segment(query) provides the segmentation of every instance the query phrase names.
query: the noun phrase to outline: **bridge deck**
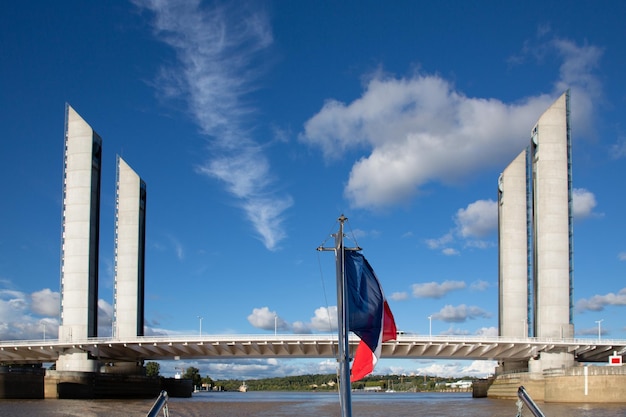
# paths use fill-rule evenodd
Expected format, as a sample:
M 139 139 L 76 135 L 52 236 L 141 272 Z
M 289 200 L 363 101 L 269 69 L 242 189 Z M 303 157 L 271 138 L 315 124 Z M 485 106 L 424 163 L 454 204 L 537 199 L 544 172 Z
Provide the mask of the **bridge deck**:
M 94 357 L 109 361 L 166 360 L 170 359 L 253 358 L 273 357 L 282 358 L 335 357 L 337 350 L 337 335 L 207 335 L 180 337 L 141 337 L 130 340 L 120 340 L 108 338 L 96 338 L 62 343 L 57 340 L 41 340 L 0 342 L 0 363 L 55 362 L 60 353 L 76 349 L 88 352 Z M 579 362 L 607 362 L 609 356 L 615 352 L 619 355 L 626 353 L 626 340 L 511 338 L 491 337 L 425 336 L 399 335 L 397 339 L 383 344 L 382 358 L 478 359 L 489 360 L 527 360 L 543 352 L 573 352 Z M 350 338 L 351 349 L 356 349 L 358 338 Z

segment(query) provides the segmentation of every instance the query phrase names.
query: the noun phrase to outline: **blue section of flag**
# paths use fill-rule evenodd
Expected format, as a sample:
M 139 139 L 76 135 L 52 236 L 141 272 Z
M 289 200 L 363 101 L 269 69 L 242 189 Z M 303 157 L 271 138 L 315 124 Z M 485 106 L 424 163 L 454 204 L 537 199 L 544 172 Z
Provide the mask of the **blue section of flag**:
M 347 288 L 346 292 L 348 311 L 349 330 L 355 333 L 372 351 L 376 350 L 380 342 L 383 323 L 384 305 L 384 298 L 381 286 L 371 266 L 361 253 L 354 251 L 345 251 L 345 272 L 347 280 Z
M 384 296 L 381 285 L 373 270 L 363 255 L 355 251 L 346 251 L 344 258 L 344 263 L 347 285 L 346 294 L 348 313 L 348 328 L 362 339 L 356 351 L 351 372 L 351 381 L 356 381 L 372 373 L 382 350 L 382 343 L 396 338 L 396 327 L 394 318 Z

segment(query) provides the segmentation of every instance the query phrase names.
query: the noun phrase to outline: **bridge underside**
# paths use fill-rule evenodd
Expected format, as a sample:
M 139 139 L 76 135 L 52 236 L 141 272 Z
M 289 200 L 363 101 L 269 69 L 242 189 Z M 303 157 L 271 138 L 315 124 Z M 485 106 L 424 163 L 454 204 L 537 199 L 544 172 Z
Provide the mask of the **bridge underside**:
M 63 352 L 85 351 L 92 358 L 107 362 L 153 360 L 230 358 L 298 358 L 335 357 L 337 350 L 336 335 L 282 335 L 277 336 L 223 335 L 208 335 L 201 337 L 171 338 L 155 337 L 143 337 L 131 340 L 118 340 L 93 338 L 78 342 L 63 343 L 55 340 L 43 341 L 20 341 L 0 343 L 0 363 L 55 362 Z M 619 355 L 626 353 L 626 341 L 598 341 L 579 339 L 554 341 L 534 338 L 523 339 L 435 337 L 399 335 L 398 339 L 383 344 L 382 358 L 407 359 L 411 358 L 493 360 L 507 361 L 528 360 L 543 352 L 554 353 L 562 352 L 573 353 L 578 362 L 607 362 L 609 356 L 615 352 Z M 359 339 L 353 338 L 350 342 L 351 350 L 355 350 Z

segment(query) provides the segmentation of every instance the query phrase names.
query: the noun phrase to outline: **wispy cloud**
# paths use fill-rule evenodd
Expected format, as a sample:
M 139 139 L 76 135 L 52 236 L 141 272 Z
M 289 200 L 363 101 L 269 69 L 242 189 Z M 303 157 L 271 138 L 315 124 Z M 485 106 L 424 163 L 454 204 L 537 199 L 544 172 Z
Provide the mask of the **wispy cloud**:
M 426 242 L 427 246 L 431 249 L 439 249 L 454 241 L 454 237 L 451 231 L 443 236 L 439 238 L 437 238 L 427 239 Z
M 431 181 L 449 184 L 461 181 L 486 169 L 501 167 L 510 157 L 526 146 L 529 140 L 529 131 L 543 111 L 568 88 L 572 91 L 572 120 L 577 129 L 583 125 L 589 126 L 593 111 L 592 100 L 600 94 L 601 85 L 594 73 L 602 53 L 601 49 L 588 45 L 581 46 L 566 40 L 553 40 L 543 46 L 562 61 L 553 92 L 523 98 L 513 103 L 507 103 L 495 98 L 468 97 L 456 89 L 452 83 L 438 75 L 420 74 L 400 78 L 379 73 L 374 74 L 366 85 L 361 97 L 347 104 L 331 99 L 327 100 L 319 112 L 308 120 L 300 137 L 302 141 L 319 148 L 328 159 L 339 158 L 345 150 L 359 148 L 370 152 L 353 165 L 344 193 L 354 207 L 376 209 L 408 201 L 419 193 L 420 188 Z
M 474 282 L 470 285 L 470 289 L 474 291 L 483 291 L 489 288 L 490 284 L 486 281 L 482 280 L 479 280 Z
M 464 281 L 445 281 L 441 283 L 433 282 L 412 285 L 413 296 L 420 298 L 441 298 L 451 291 L 463 289 L 467 286 Z
M 582 336 L 598 336 L 598 327 L 590 327 L 592 328 L 578 329 L 576 330 L 576 334 Z M 600 330 L 600 334 L 601 336 L 608 335 L 609 331 L 605 328 L 601 328 Z
M 393 292 L 390 296 L 389 298 L 394 301 L 404 301 L 409 299 L 409 294 L 406 292 Z
M 577 312 L 581 313 L 585 311 L 602 311 L 605 307 L 613 305 L 614 306 L 626 306 L 626 288 L 622 288 L 617 294 L 613 293 L 609 293 L 604 295 L 595 295 L 587 299 L 581 299 L 576 302 L 576 308 Z
M 156 37 L 174 50 L 177 58 L 177 65 L 162 68 L 156 85 L 166 97 L 181 98 L 187 103 L 192 117 L 205 135 L 210 138 L 209 145 L 210 150 L 205 164 L 196 168 L 197 172 L 222 181 L 234 197 L 266 247 L 270 250 L 277 249 L 279 242 L 286 237 L 282 224 L 282 213 L 294 204 L 290 196 L 280 194 L 272 188 L 274 183 L 268 159 L 262 146 L 252 138 L 250 125 L 256 111 L 247 99 L 255 87 L 263 67 L 263 54 L 272 43 L 272 34 L 267 15 L 250 4 L 217 3 L 207 6 L 198 1 L 133 0 L 136 5 L 153 13 L 153 24 Z
M 626 157 L 626 135 L 620 134 L 616 142 L 611 146 L 610 150 L 610 154 L 613 159 L 619 159 L 625 157 Z
M 467 321 L 468 319 L 485 318 L 491 317 L 491 314 L 484 310 L 476 306 L 468 306 L 463 304 L 458 306 L 447 305 L 442 308 L 439 312 L 432 315 L 433 319 L 440 320 L 446 322 L 458 323 Z

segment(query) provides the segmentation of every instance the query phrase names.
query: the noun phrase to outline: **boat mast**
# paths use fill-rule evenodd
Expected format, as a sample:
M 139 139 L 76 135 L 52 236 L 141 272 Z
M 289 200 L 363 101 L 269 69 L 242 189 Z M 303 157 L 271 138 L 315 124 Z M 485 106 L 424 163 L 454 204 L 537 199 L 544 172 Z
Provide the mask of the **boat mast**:
M 318 247 L 317 250 L 334 250 L 336 259 L 337 295 L 338 323 L 338 351 L 339 373 L 339 387 L 341 411 L 341 417 L 352 417 L 351 393 L 349 345 L 349 326 L 346 295 L 347 281 L 345 274 L 345 268 L 344 255 L 346 250 L 358 250 L 361 248 L 345 248 L 343 240 L 344 235 L 343 231 L 344 223 L 347 219 L 343 214 L 338 218 L 339 226 L 339 231 L 334 235 L 335 239 L 335 244 L 334 248 L 330 248 Z

